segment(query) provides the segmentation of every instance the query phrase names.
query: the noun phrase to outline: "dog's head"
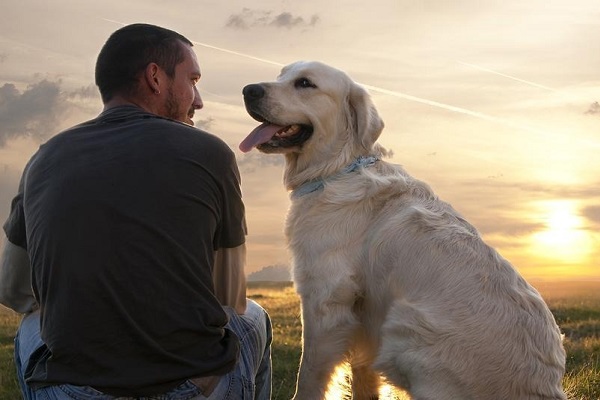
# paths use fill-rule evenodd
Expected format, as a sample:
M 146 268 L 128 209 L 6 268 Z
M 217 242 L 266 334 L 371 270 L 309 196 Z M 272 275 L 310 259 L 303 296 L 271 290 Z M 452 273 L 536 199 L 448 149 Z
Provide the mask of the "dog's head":
M 261 123 L 240 145 L 240 150 L 246 152 L 255 147 L 264 153 L 283 153 L 292 157 L 303 158 L 304 162 L 296 161 L 305 165 L 338 160 L 340 164 L 346 163 L 354 157 L 372 153 L 373 147 L 383 128 L 383 124 L 366 90 L 351 80 L 344 72 L 318 62 L 297 62 L 283 68 L 276 81 L 247 85 L 243 90 L 245 105 L 248 112 L 252 117 Z

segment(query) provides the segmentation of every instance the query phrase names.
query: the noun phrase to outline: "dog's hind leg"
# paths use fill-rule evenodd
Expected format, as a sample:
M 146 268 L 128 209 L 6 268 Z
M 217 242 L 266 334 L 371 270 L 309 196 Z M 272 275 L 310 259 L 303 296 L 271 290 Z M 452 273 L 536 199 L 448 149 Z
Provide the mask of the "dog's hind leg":
M 379 398 L 380 376 L 372 367 L 375 358 L 377 353 L 378 341 L 369 338 L 363 327 L 357 333 L 353 341 L 351 352 L 349 357 L 352 373 L 352 400 L 375 400 Z M 359 314 L 364 311 L 359 309 Z
M 375 400 L 379 399 L 379 393 L 380 377 L 370 366 L 352 366 L 352 400 Z

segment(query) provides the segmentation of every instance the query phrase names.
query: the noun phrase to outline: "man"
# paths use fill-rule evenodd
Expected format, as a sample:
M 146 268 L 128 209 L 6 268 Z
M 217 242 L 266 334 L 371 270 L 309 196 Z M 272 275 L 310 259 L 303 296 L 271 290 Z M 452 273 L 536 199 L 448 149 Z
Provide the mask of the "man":
M 41 147 L 28 163 L 4 228 L 7 235 L 0 265 L 0 302 L 25 314 L 15 341 L 16 368 L 25 399 L 103 399 L 136 397 L 170 399 L 269 399 L 271 389 L 270 322 L 263 308 L 245 298 L 245 220 L 238 171 L 233 152 L 219 138 L 191 127 L 194 111 L 203 107 L 196 85 L 202 75 L 190 41 L 176 32 L 150 25 L 134 23 L 113 33 L 101 50 L 96 65 L 96 80 L 105 108 L 97 118 L 58 134 Z

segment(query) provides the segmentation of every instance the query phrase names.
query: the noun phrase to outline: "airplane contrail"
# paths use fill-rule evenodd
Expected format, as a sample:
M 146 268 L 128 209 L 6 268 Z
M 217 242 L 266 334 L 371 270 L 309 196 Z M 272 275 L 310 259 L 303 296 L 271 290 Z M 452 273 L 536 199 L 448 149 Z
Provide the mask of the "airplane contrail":
M 534 82 L 530 81 L 506 74 L 490 69 L 477 65 L 460 61 L 457 61 L 458 63 L 469 67 L 500 76 L 535 87 L 549 91 L 551 91 L 573 99 L 577 99 L 581 101 L 590 101 L 590 100 L 574 94 L 565 92 L 557 89 Z
M 503 118 L 493 116 L 483 113 L 430 100 L 417 97 L 399 92 L 364 84 L 360 84 L 370 91 L 378 92 L 389 95 L 432 106 L 467 115 L 500 124 L 538 134 L 545 134 L 545 132 L 520 124 L 511 121 Z
M 126 24 L 115 20 L 104 18 L 99 18 L 105 21 L 117 24 L 123 26 L 128 25 Z
M 479 70 L 497 75 L 526 84 L 532 86 L 544 89 L 550 91 L 561 93 L 559 90 L 543 85 L 530 81 L 519 78 L 509 75 L 490 69 L 473 64 L 467 63 L 460 61 L 456 61 L 460 64 Z
M 454 112 L 459 113 L 488 121 L 539 134 L 544 134 L 544 132 L 501 118 L 492 116 L 487 114 L 466 109 L 410 95 L 400 92 L 377 87 L 375 86 L 359 83 L 368 90 L 424 104 Z M 285 65 L 281 63 L 266 59 L 253 56 L 248 54 L 227 49 L 192 40 L 192 43 L 204 47 L 257 61 L 281 67 Z M 102 18 L 105 21 L 125 26 L 126 24 L 113 20 Z M 471 64 L 462 63 L 470 66 Z
M 266 63 L 281 67 L 283 67 L 285 64 L 280 63 L 273 61 L 257 57 L 242 53 L 215 46 L 195 41 L 192 40 L 192 43 L 208 48 L 235 55 Z

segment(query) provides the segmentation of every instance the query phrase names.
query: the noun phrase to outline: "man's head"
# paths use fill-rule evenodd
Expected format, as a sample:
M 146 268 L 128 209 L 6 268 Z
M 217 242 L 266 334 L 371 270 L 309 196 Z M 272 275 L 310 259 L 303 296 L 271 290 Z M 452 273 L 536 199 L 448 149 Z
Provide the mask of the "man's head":
M 174 31 L 148 24 L 132 24 L 119 29 L 111 35 L 102 48 L 97 59 L 95 75 L 102 99 L 105 105 L 117 97 L 130 100 L 156 114 L 184 122 L 190 123 L 195 110 L 203 106 L 195 85 L 200 78 L 200 71 L 191 41 Z

